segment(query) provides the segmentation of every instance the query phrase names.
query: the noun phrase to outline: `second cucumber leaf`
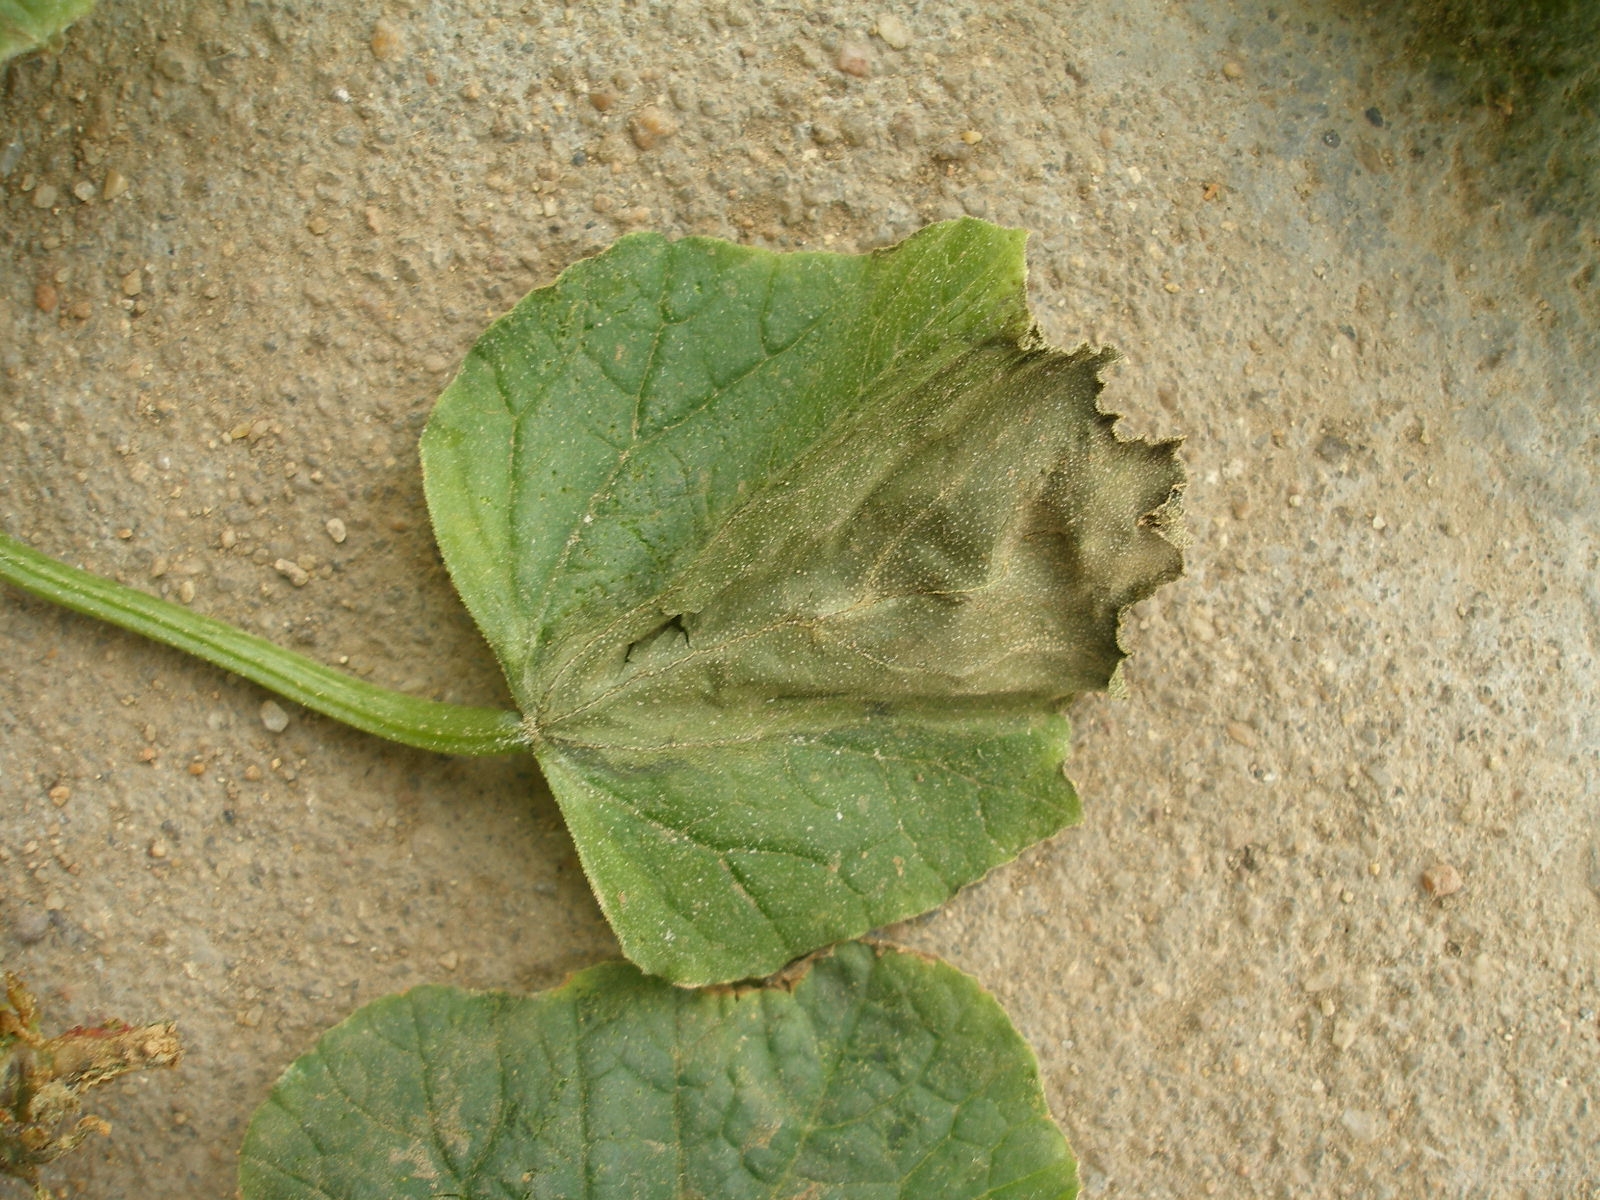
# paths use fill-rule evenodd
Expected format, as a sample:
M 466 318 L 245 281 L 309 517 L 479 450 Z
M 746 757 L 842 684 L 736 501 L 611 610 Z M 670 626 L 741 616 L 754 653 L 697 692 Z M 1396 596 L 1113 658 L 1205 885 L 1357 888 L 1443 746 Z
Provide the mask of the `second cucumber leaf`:
M 626 954 L 645 970 L 688 985 L 765 975 L 800 954 L 927 909 L 1077 817 L 1077 799 L 1063 772 L 1070 729 L 1061 708 L 1078 693 L 1108 686 L 1123 655 L 1117 631 L 1123 609 L 1178 574 L 1181 472 L 1173 443 L 1124 442 L 1096 403 L 1105 355 L 1045 346 L 1027 309 L 1021 232 L 961 219 L 871 255 L 778 254 L 707 239 L 632 235 L 531 294 L 483 335 L 435 409 L 421 444 L 428 502 L 447 567 L 499 659 L 591 882 Z
M 586 1200 L 798 1200 L 803 1197 L 915 1197 L 919 1200 L 1070 1200 L 1078 1194 L 1076 1163 L 1046 1109 L 1034 1056 L 991 996 L 954 967 L 888 948 L 849 942 L 754 988 L 685 991 L 615 962 L 581 971 L 558 989 L 529 997 L 428 986 L 372 1002 L 330 1032 L 287 1070 L 253 1119 L 241 1150 L 240 1183 L 244 1200 L 401 1200 L 582 1197 Z

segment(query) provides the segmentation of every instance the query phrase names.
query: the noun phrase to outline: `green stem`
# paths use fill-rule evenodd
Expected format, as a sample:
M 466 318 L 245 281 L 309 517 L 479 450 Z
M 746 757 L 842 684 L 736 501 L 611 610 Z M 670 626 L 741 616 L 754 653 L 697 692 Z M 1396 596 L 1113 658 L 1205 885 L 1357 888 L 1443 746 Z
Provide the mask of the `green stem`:
M 316 712 L 399 743 L 436 752 L 466 755 L 498 755 L 526 746 L 526 739 L 519 714 L 499 709 L 465 706 L 417 698 L 369 684 L 210 617 L 66 565 L 0 532 L 0 579 L 39 597 L 189 653 L 250 680 Z

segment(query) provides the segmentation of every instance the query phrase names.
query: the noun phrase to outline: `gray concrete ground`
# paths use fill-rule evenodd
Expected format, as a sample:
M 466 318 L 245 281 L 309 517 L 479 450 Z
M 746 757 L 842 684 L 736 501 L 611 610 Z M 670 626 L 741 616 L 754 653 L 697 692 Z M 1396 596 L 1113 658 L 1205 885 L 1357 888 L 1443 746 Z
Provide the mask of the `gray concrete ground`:
M 1128 625 L 1130 697 L 1080 703 L 1074 764 L 1086 820 L 895 935 L 958 962 L 995 990 L 1039 1053 L 1049 1098 L 1096 1197 L 1581 1197 L 1600 1190 L 1600 799 L 1595 691 L 1600 219 L 1591 92 L 1455 54 L 1436 5 L 1360 7 L 1331 0 L 844 4 L 324 4 L 106 0 L 53 54 L 13 63 L 0 94 L 0 526 L 42 548 L 413 692 L 468 702 L 503 699 L 496 671 L 439 567 L 425 517 L 414 445 L 432 400 L 480 329 L 525 291 L 629 228 L 713 234 L 773 247 L 872 248 L 960 212 L 1030 228 L 1033 302 L 1052 341 L 1119 346 L 1106 398 L 1134 433 L 1187 436 L 1193 542 L 1187 577 L 1141 605 Z M 295 710 L 281 734 L 262 726 L 264 692 L 8 591 L 0 596 L 0 957 L 32 982 L 58 1022 L 176 1016 L 190 1048 L 178 1072 L 127 1081 L 97 1099 L 117 1127 L 51 1176 L 69 1197 L 227 1197 L 247 1117 L 285 1064 L 362 1001 L 426 980 L 533 989 L 615 952 L 549 797 L 531 763 L 450 760 L 399 750 Z

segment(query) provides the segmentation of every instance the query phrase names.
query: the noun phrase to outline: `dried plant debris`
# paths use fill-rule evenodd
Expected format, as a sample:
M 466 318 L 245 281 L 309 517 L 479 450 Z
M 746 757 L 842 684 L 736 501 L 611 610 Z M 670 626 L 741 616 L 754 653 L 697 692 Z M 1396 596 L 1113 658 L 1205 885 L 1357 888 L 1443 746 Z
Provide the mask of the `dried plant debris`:
M 90 1114 L 72 1121 L 80 1109 L 82 1092 L 136 1070 L 176 1066 L 183 1054 L 173 1023 L 160 1023 L 135 1027 L 116 1020 L 92 1027 L 77 1026 L 51 1039 L 40 1035 L 37 1002 L 15 973 L 5 973 L 5 1001 L 0 1006 L 0 1173 L 32 1185 L 36 1198 L 48 1195 L 37 1179 L 39 1170 L 78 1146 L 92 1133 L 109 1134 L 110 1124 Z

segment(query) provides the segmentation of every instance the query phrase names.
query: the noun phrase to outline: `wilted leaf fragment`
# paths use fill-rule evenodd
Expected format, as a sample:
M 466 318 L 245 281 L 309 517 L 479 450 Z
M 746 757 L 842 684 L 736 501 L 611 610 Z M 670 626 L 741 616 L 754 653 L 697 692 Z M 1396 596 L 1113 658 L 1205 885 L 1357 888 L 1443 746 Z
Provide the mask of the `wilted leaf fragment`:
M 171 1023 L 133 1027 L 117 1020 L 95 1027 L 75 1027 L 52 1039 L 41 1036 L 35 999 L 15 974 L 5 973 L 5 998 L 0 1003 L 0 1173 L 33 1185 L 37 1197 L 49 1195 L 38 1183 L 38 1170 L 79 1145 L 91 1133 L 109 1133 L 109 1124 L 91 1115 L 67 1124 L 80 1108 L 80 1095 L 90 1088 L 136 1070 L 177 1065 L 183 1054 Z
M 754 988 L 684 991 L 616 963 L 584 971 L 558 990 L 531 997 L 427 987 L 376 1001 L 331 1031 L 287 1072 L 253 1120 L 240 1156 L 244 1200 L 356 1200 L 438 1197 L 535 1197 L 539 1200 L 752 1200 L 769 1197 L 901 1197 L 918 1200 L 996 1197 L 1062 1200 L 1076 1195 L 1076 1171 L 1069 1150 L 1045 1109 L 1033 1056 L 996 1003 L 968 975 L 914 955 L 853 943 L 812 964 L 800 978 Z
M 1171 445 L 1123 442 L 1095 403 L 1105 355 L 1043 346 L 1026 307 L 1021 233 L 967 220 L 931 227 L 893 249 L 869 255 L 776 254 L 713 240 L 630 236 L 531 295 L 485 333 L 438 404 L 423 439 L 424 474 L 437 536 L 460 593 L 498 655 L 594 888 L 629 957 L 648 971 L 690 984 L 763 975 L 811 949 L 926 909 L 1076 818 L 1077 800 L 1061 769 L 1067 752 L 1066 700 L 1107 684 L 1123 654 L 1116 637 L 1121 610 L 1179 572 L 1180 555 L 1168 537 L 1183 479 Z

